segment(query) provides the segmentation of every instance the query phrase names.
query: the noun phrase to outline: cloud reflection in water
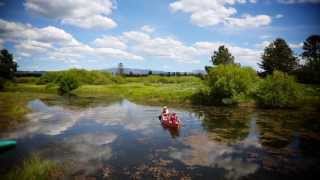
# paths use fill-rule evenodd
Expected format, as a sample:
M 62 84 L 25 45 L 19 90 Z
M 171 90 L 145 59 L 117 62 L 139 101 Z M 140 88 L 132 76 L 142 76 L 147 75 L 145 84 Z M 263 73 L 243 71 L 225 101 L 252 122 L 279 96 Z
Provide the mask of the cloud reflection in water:
M 188 146 L 188 148 L 180 149 L 172 148 L 170 151 L 170 156 L 181 161 L 187 165 L 194 166 L 206 166 L 222 168 L 226 171 L 225 178 L 230 179 L 237 179 L 244 176 L 254 173 L 259 167 L 257 163 L 247 157 L 251 154 L 256 155 L 261 149 L 261 145 L 259 141 L 259 134 L 256 128 L 256 121 L 254 117 L 253 117 L 250 124 L 250 131 L 247 137 L 243 140 L 237 143 L 230 145 L 221 142 L 213 141 L 208 138 L 208 134 L 202 133 L 195 135 L 189 136 L 183 139 L 182 143 Z

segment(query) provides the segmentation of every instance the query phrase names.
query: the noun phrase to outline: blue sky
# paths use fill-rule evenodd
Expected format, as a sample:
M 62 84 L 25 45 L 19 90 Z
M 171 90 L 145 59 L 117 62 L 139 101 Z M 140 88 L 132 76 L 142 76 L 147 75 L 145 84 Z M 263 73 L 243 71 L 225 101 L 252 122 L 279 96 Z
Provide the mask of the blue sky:
M 10 49 L 19 65 L 19 70 L 58 70 L 72 68 L 101 69 L 116 67 L 119 62 L 123 62 L 125 67 L 172 71 L 189 71 L 201 69 L 206 65 L 210 64 L 210 55 L 221 45 L 226 45 L 235 57 L 236 61 L 245 66 L 250 66 L 257 68 L 264 47 L 278 37 L 284 38 L 293 49 L 297 55 L 301 52 L 301 44 L 310 34 L 320 34 L 320 27 L 318 18 L 320 13 L 320 0 L 181 0 L 76 0 L 54 0 L 50 1 L 40 0 L 0 0 L 0 47 Z

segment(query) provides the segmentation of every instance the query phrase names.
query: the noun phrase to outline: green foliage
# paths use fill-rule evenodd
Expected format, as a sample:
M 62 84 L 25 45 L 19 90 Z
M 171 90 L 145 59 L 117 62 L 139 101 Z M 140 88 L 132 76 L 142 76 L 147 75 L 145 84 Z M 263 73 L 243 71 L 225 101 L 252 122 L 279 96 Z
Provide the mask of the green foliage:
M 224 46 L 220 46 L 218 49 L 218 51 L 214 51 L 214 55 L 211 58 L 211 62 L 212 60 L 213 65 L 217 65 L 224 64 L 224 65 L 229 64 L 234 64 L 234 56 L 232 56 L 228 49 Z
M 295 81 L 294 77 L 290 76 L 287 74 L 282 72 L 276 71 L 271 75 L 267 76 L 267 78 L 261 82 L 257 90 L 256 95 L 256 100 L 258 104 L 264 107 L 269 107 L 273 108 L 277 107 L 284 108 L 293 107 L 297 105 L 297 103 L 301 97 L 302 89 L 302 87 Z
M 60 93 L 69 93 L 73 90 L 78 88 L 80 85 L 79 86 L 79 82 L 74 76 L 66 75 L 64 76 L 62 76 L 59 82 L 59 89 L 58 89 Z
M 285 40 L 278 38 L 267 46 L 264 50 L 264 54 L 262 56 L 262 63 L 258 65 L 264 70 L 264 74 L 272 74 L 273 70 L 278 70 L 283 72 L 290 73 L 296 68 L 298 63 L 296 57 L 294 57 L 293 52 L 288 45 Z
M 63 179 L 64 174 L 64 170 L 55 163 L 51 161 L 47 160 L 44 160 L 35 155 L 32 156 L 32 157 L 24 161 L 22 166 L 13 170 L 12 170 L 4 176 L 4 179 L 13 180 L 19 179 L 20 180 L 30 180 L 59 179 Z
M 2 49 L 0 55 L 0 78 L 9 79 L 13 79 L 16 71 L 17 69 L 17 63 L 13 61 L 13 55 L 9 53 L 6 49 Z
M 259 79 L 256 73 L 252 68 L 246 67 L 242 67 L 235 65 L 220 65 L 211 69 L 208 75 L 208 84 L 210 88 L 210 94 L 214 102 L 212 103 L 222 103 L 227 104 L 240 101 L 244 97 L 249 95 L 253 92 L 255 88 L 255 84 Z
M 112 83 L 112 76 L 111 74 L 107 72 L 97 71 L 90 71 L 79 69 L 71 69 L 67 71 L 48 72 L 39 78 L 38 84 L 43 84 L 52 83 L 59 84 L 62 78 L 62 77 L 67 76 L 72 77 L 82 84 L 93 84 L 95 85 Z

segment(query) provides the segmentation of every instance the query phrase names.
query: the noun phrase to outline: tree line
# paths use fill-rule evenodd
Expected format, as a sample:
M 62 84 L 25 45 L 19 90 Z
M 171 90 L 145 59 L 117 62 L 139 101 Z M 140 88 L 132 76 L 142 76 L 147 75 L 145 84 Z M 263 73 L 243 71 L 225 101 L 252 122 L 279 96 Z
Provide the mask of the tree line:
M 271 74 L 275 71 L 280 71 L 292 75 L 296 76 L 299 82 L 303 83 L 318 84 L 320 83 L 320 35 L 311 35 L 304 41 L 302 49 L 303 51 L 299 56 L 295 56 L 292 50 L 284 39 L 278 38 L 273 41 L 265 48 L 261 58 L 262 62 L 258 64 L 262 71 L 257 73 L 261 76 L 265 77 Z M 235 64 L 234 57 L 225 46 L 220 46 L 217 51 L 214 52 L 211 58 L 212 64 L 216 66 L 222 64 L 226 65 L 229 64 Z M 211 66 L 206 66 L 205 68 L 207 72 L 213 67 Z

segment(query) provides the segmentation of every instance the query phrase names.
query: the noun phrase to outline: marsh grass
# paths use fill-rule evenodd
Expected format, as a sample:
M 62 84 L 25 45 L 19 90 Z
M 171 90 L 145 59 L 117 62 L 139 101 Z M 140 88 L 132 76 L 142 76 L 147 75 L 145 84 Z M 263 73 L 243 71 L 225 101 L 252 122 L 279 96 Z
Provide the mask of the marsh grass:
M 128 99 L 136 101 L 150 102 L 169 103 L 167 102 L 176 103 L 188 103 L 190 96 L 196 92 L 198 88 L 204 85 L 201 83 L 194 83 L 190 83 L 170 84 L 148 83 L 136 83 L 116 84 L 101 86 L 89 85 L 85 85 L 73 92 L 80 96 L 90 94 L 98 96 L 99 95 L 110 95 L 128 98 Z
M 56 163 L 52 161 L 48 160 L 41 159 L 40 157 L 36 155 L 32 155 L 30 158 L 25 160 L 20 167 L 17 167 L 13 169 L 6 174 L 3 179 L 12 180 L 42 180 L 59 179 L 63 179 L 64 175 L 64 171 L 62 167 L 61 167 Z
M 25 119 L 25 114 L 29 112 L 29 110 L 27 106 L 28 101 L 38 98 L 42 97 L 43 98 L 47 97 L 54 96 L 53 94 L 48 94 L 32 93 L 24 91 L 25 92 L 0 92 L 0 129 L 4 129 L 15 125 L 18 123 L 23 122 Z

